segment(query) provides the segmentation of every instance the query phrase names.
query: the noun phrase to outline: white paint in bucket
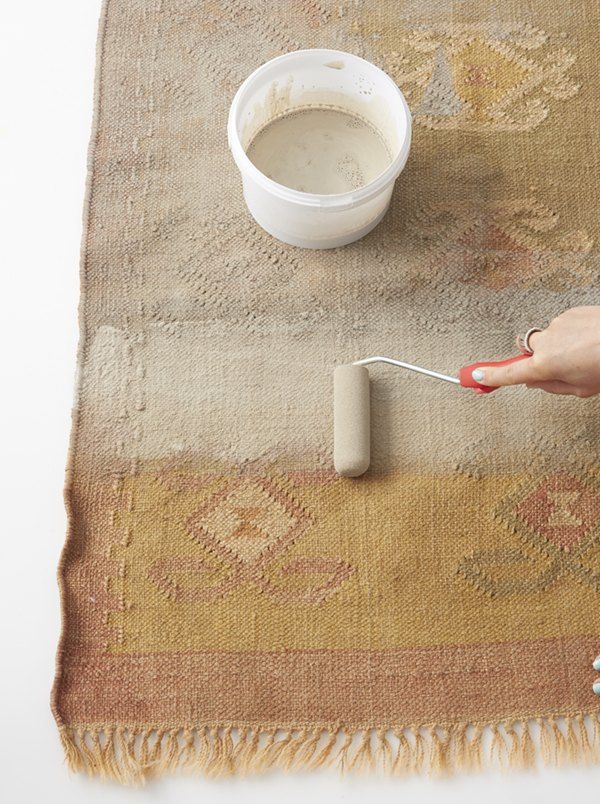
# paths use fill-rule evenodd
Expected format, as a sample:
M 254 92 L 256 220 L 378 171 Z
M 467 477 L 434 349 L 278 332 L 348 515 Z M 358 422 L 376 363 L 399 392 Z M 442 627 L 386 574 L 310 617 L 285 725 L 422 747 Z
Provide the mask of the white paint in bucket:
M 386 143 L 377 130 L 363 119 L 336 109 L 305 108 L 282 116 L 272 121 L 255 136 L 246 152 L 253 164 L 267 177 L 280 184 L 299 191 L 317 194 L 339 194 L 358 189 L 376 179 L 391 163 L 392 157 Z
M 307 248 L 326 248 L 344 245 L 360 238 L 376 226 L 387 210 L 395 181 L 407 161 L 411 136 L 411 116 L 402 94 L 392 79 L 377 67 L 354 55 L 332 50 L 317 49 L 292 52 L 268 62 L 249 76 L 236 93 L 230 111 L 228 125 L 229 145 L 242 177 L 244 197 L 249 210 L 260 226 L 283 242 Z M 392 160 L 379 175 L 362 186 L 335 194 L 304 192 L 278 183 L 259 170 L 246 153 L 253 140 L 274 120 L 304 109 L 326 109 L 337 110 L 360 119 L 380 133 Z

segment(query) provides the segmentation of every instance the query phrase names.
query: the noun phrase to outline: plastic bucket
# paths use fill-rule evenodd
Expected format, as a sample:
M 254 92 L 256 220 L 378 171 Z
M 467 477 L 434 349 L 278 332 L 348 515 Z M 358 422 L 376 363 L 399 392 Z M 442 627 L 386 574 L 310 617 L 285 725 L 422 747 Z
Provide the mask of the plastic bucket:
M 344 52 L 326 49 L 294 51 L 269 61 L 250 75 L 239 88 L 231 105 L 228 122 L 228 141 L 234 159 L 241 173 L 244 197 L 250 213 L 261 227 L 278 239 L 292 245 L 309 248 L 329 248 L 345 245 L 362 237 L 377 225 L 388 208 L 394 183 L 407 161 L 411 140 L 411 116 L 404 97 L 392 79 L 376 66 L 361 58 Z M 385 140 L 392 156 L 391 164 L 373 181 L 353 191 L 331 195 L 321 195 L 297 191 L 275 182 L 259 171 L 246 154 L 246 150 L 258 132 L 273 119 L 306 107 L 311 108 L 336 108 L 361 117 L 377 129 Z

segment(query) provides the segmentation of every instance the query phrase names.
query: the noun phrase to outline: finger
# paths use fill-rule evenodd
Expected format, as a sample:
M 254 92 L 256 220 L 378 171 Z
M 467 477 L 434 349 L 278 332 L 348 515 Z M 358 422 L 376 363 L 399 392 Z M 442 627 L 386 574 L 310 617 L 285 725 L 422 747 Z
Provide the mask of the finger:
M 533 389 L 539 389 L 553 394 L 566 395 L 577 395 L 579 389 L 577 387 L 561 381 L 555 380 L 557 381 L 544 381 L 529 383 L 527 383 L 527 387 Z
M 540 381 L 539 369 L 533 358 L 525 359 L 503 366 L 499 366 L 481 367 L 478 371 L 478 376 L 474 378 L 482 384 L 494 387 L 521 384 L 532 383 Z

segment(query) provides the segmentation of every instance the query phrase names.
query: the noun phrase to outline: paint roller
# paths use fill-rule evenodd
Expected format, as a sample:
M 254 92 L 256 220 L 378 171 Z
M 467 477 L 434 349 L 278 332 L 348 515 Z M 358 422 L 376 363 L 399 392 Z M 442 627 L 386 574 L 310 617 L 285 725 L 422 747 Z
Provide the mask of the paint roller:
M 522 354 L 502 361 L 473 363 L 460 369 L 457 377 L 447 375 L 398 360 L 382 356 L 375 356 L 362 359 L 349 364 L 338 366 L 334 372 L 334 465 L 338 474 L 348 477 L 357 477 L 365 473 L 370 463 L 370 384 L 367 366 L 376 363 L 383 363 L 409 370 L 433 378 L 474 390 L 477 395 L 487 394 L 497 389 L 478 382 L 472 375 L 476 369 L 492 366 L 504 366 L 530 357 L 530 354 Z

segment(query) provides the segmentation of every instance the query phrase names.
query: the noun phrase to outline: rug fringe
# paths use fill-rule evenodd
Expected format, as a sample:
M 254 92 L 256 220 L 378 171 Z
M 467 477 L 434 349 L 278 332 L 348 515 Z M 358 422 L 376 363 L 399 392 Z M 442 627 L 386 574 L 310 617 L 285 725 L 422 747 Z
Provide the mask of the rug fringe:
M 299 770 L 337 767 L 342 772 L 379 772 L 395 776 L 422 773 L 447 776 L 458 770 L 477 771 L 484 767 L 505 769 L 534 767 L 539 764 L 551 765 L 600 763 L 600 714 L 476 725 L 457 724 L 446 728 L 428 726 L 399 729 L 364 729 L 352 732 L 343 728 L 328 730 L 235 728 L 231 726 L 163 729 L 118 727 L 88 728 L 61 728 L 60 737 L 70 770 L 138 786 L 151 778 L 180 771 L 187 771 L 213 777 L 254 774 L 274 769 Z

